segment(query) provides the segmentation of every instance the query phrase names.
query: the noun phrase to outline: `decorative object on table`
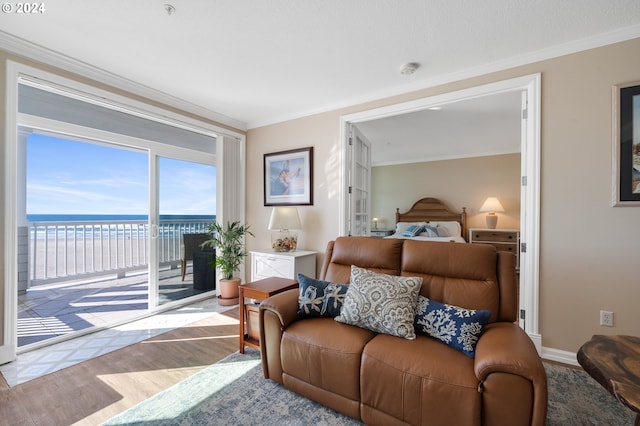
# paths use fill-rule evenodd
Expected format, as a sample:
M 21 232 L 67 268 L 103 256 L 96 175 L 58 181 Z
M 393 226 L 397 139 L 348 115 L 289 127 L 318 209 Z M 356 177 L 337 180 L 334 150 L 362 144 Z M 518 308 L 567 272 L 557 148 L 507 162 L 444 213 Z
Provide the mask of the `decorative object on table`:
M 277 252 L 286 252 L 295 251 L 297 247 L 297 233 L 291 230 L 301 228 L 301 221 L 296 207 L 274 207 L 271 214 L 268 229 L 272 231 L 271 239 L 272 243 L 272 248 Z
M 264 206 L 297 205 L 313 205 L 313 147 L 264 154 Z
M 640 206 L 640 81 L 631 83 L 613 86 L 613 106 L 614 110 L 613 125 L 613 206 Z
M 246 236 L 255 236 L 250 230 L 250 225 L 241 225 L 239 221 L 227 222 L 226 226 L 221 225 L 217 222 L 213 222 L 207 226 L 207 232 L 213 236 L 202 244 L 202 248 L 213 247 L 216 249 L 216 255 L 211 267 L 219 270 L 223 277 L 219 280 L 220 286 L 220 294 L 218 298 L 219 305 L 233 305 L 238 304 L 239 296 L 238 287 L 242 279 L 233 276 L 239 269 L 247 254 L 244 247 L 244 240 Z
M 504 208 L 500 202 L 496 197 L 488 197 L 480 208 L 479 212 L 488 212 L 486 219 L 487 229 L 495 229 L 497 225 L 498 218 L 495 212 L 504 212 Z
M 373 229 L 376 230 L 378 229 L 378 223 L 379 219 L 376 217 L 375 217 L 372 219 L 373 223 Z

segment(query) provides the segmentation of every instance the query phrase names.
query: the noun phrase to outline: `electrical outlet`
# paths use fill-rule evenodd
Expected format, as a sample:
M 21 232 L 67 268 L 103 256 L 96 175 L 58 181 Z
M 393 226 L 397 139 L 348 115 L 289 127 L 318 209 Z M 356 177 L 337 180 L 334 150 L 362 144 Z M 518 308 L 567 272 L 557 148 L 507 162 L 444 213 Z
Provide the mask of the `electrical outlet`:
M 610 311 L 600 311 L 600 325 L 602 326 L 606 326 L 613 327 L 613 317 L 614 313 Z

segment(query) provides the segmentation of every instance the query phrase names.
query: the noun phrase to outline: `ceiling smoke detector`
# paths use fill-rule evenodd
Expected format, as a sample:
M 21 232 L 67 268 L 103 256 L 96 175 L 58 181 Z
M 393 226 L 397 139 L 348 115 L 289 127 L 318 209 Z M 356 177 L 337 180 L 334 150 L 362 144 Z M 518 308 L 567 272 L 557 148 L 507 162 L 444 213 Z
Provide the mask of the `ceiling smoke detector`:
M 411 75 L 415 73 L 420 66 L 420 64 L 416 62 L 411 62 L 402 66 L 401 70 L 400 68 L 400 73 L 403 75 Z

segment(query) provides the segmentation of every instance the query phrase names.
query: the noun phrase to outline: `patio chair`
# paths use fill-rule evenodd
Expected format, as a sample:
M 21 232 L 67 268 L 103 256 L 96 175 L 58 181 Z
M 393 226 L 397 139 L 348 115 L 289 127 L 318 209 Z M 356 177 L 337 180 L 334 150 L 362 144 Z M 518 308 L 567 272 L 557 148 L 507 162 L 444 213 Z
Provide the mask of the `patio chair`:
M 193 261 L 193 252 L 201 250 L 200 245 L 207 240 L 211 238 L 211 235 L 204 233 L 198 233 L 196 234 L 183 234 L 183 243 L 181 249 L 181 273 L 182 281 L 184 281 L 186 270 L 187 261 Z

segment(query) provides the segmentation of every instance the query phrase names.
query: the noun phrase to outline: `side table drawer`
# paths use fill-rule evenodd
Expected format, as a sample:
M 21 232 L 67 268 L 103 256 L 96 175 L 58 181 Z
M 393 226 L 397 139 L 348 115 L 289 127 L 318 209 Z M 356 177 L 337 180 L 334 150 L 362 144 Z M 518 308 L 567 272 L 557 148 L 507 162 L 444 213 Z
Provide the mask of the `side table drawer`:
M 254 280 L 270 277 L 292 278 L 294 274 L 294 262 L 290 259 L 277 257 L 273 257 L 266 255 L 268 256 L 256 256 L 254 267 Z
M 488 230 L 474 230 L 472 233 L 472 240 L 475 242 L 483 241 L 481 242 L 495 242 L 512 243 L 517 244 L 517 232 L 495 232 Z

